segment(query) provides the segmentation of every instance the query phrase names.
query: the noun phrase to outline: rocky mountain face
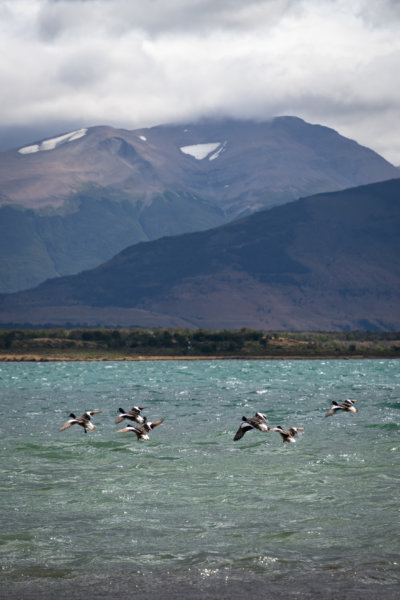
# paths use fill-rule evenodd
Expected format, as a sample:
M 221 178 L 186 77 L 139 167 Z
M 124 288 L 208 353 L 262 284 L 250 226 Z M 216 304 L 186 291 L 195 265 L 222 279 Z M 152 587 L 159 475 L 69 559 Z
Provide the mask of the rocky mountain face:
M 303 196 L 398 177 L 398 170 L 373 151 L 341 136 L 329 128 L 309 124 L 295 117 L 279 117 L 266 122 L 225 120 L 205 121 L 194 124 L 156 127 L 132 131 L 101 127 L 80 130 L 0 154 L 0 291 L 9 292 L 28 288 L 48 278 L 78 272 L 100 264 L 131 244 L 186 232 L 202 231 L 269 207 L 286 203 Z
M 0 296 L 0 323 L 27 324 L 185 327 L 212 329 L 248 327 L 273 330 L 400 330 L 400 179 L 329 193 L 316 195 L 262 211 L 210 230 L 170 237 L 130 246 L 109 261 L 94 269 L 77 275 L 50 280 L 30 291 Z

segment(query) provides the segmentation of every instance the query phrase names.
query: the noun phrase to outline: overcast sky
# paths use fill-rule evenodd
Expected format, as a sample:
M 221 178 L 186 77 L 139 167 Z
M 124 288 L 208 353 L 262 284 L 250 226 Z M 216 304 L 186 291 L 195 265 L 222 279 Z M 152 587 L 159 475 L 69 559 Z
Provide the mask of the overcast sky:
M 264 119 L 280 115 L 295 115 L 313 123 L 327 125 L 377 151 L 394 164 L 400 165 L 400 0 L 0 0 L 0 149 L 80 127 L 106 124 L 130 129 L 170 122 L 184 122 L 203 116 L 223 116 Z

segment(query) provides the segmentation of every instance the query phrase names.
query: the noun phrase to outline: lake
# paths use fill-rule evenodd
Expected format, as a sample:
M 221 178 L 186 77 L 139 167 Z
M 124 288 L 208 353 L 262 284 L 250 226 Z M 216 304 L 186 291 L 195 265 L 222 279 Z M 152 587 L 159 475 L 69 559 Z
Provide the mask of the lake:
M 182 361 L 0 363 L 0 390 L 2 470 L 0 502 L 1 594 L 6 599 L 124 599 L 138 597 L 151 600 L 238 598 L 261 599 L 393 599 L 399 592 L 399 455 L 400 363 L 395 360 L 234 360 Z M 136 404 L 148 407 L 142 411 L 150 420 L 165 419 L 150 435 L 150 441 L 138 441 L 133 433 L 116 433 L 123 425 L 114 424 L 119 408 L 129 409 Z M 269 426 L 304 427 L 294 444 L 285 444 L 277 432 L 250 431 L 237 443 L 232 440 L 243 416 L 253 416 L 257 410 L 267 414 Z M 92 417 L 97 430 L 86 433 L 77 425 L 59 432 L 71 411 L 78 415 L 95 408 L 103 412 Z M 333 400 L 340 402 L 348 398 L 357 400 L 358 414 L 340 413 L 324 418 Z

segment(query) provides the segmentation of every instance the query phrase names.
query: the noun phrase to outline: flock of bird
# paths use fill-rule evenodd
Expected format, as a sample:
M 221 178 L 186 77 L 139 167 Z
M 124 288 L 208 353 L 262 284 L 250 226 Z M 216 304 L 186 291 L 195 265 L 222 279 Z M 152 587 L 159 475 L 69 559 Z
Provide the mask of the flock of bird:
M 299 432 L 304 431 L 304 427 L 292 427 L 288 429 L 284 429 L 280 426 L 270 427 L 267 424 L 267 416 L 257 411 L 254 416 L 249 418 L 243 416 L 241 425 L 239 427 L 233 439 L 235 441 L 240 440 L 246 432 L 256 429 L 262 432 L 266 433 L 270 431 L 275 431 L 281 435 L 283 442 L 287 442 L 294 443 L 295 441 L 294 437 Z
M 296 435 L 300 432 L 304 431 L 304 427 L 292 427 L 285 429 L 280 426 L 269 427 L 267 423 L 267 415 L 257 411 L 253 417 L 242 417 L 242 422 L 234 436 L 233 440 L 237 441 L 243 438 L 244 434 L 252 430 L 258 430 L 265 433 L 271 431 L 279 433 L 281 435 L 283 442 L 294 443 Z M 135 423 L 127 425 L 121 429 L 117 430 L 117 433 L 124 433 L 131 432 L 136 434 L 138 440 L 149 440 L 149 432 L 162 423 L 165 419 L 160 419 L 156 421 L 149 421 L 147 417 L 141 414 L 142 410 L 148 407 L 142 406 L 135 406 L 126 412 L 122 407 L 118 409 L 119 413 L 115 420 L 116 425 L 120 423 L 126 419 Z M 85 433 L 95 430 L 96 426 L 92 423 L 91 418 L 103 411 L 97 410 L 85 411 L 81 416 L 76 417 L 74 413 L 70 413 L 70 417 L 59 430 L 63 431 L 76 424 L 82 427 Z M 324 417 L 332 416 L 339 411 L 349 412 L 353 414 L 357 413 L 358 409 L 353 405 L 358 401 L 348 399 L 340 403 L 332 400 L 332 405 Z
M 116 417 L 115 424 L 121 423 L 125 419 L 135 422 L 138 425 L 133 425 L 129 424 L 125 427 L 117 431 L 117 433 L 122 433 L 131 432 L 136 434 L 137 439 L 148 440 L 150 439 L 148 433 L 164 421 L 162 419 L 155 421 L 149 421 L 147 417 L 140 414 L 142 410 L 147 407 L 134 406 L 131 410 L 126 411 L 122 408 L 118 409 L 120 414 Z M 103 411 L 97 410 L 85 411 L 81 416 L 76 417 L 74 413 L 70 413 L 69 418 L 60 429 L 61 432 L 76 424 L 82 426 L 85 433 L 95 430 L 96 426 L 92 423 L 91 418 L 95 415 L 100 413 Z
M 279 433 L 281 435 L 283 442 L 291 443 L 295 443 L 295 436 L 300 432 L 304 431 L 304 427 L 290 427 L 289 429 L 285 429 L 280 426 L 270 427 L 267 424 L 267 416 L 260 412 L 256 412 L 254 416 L 249 418 L 243 416 L 241 425 L 239 427 L 233 439 L 235 441 L 240 440 L 244 435 L 247 432 L 255 429 L 265 433 L 272 431 Z M 326 418 L 341 410 L 355 414 L 359 411 L 354 405 L 357 401 L 348 399 L 340 403 L 332 400 L 332 406 L 325 415 Z

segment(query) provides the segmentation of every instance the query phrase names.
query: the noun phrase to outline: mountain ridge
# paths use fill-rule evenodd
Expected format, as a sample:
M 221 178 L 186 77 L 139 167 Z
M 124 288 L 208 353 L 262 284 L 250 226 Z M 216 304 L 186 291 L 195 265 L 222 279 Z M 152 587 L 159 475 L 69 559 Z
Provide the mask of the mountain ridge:
M 30 291 L 0 296 L 0 323 L 75 325 L 182 327 L 213 329 L 247 327 L 274 330 L 400 330 L 400 243 L 398 235 L 400 224 L 400 178 L 341 191 L 315 195 L 263 211 L 206 231 L 164 238 L 131 246 L 95 269 L 71 276 L 51 280 Z
M 324 126 L 310 124 L 296 117 L 277 117 L 265 122 L 231 120 L 205 120 L 184 125 L 166 125 L 129 131 L 105 126 L 78 130 L 0 154 L 0 291 L 10 292 L 28 288 L 47 278 L 75 273 L 98 265 L 129 245 L 163 236 L 208 229 L 263 209 L 315 193 L 345 188 L 398 176 L 398 170 L 373 151 Z
M 35 209 L 45 206 L 58 206 L 83 184 L 113 185 L 120 189 L 131 190 L 133 176 L 148 174 L 154 179 L 154 189 L 159 189 L 161 177 L 164 181 L 161 187 L 179 182 L 204 188 L 203 175 L 216 173 L 211 186 L 229 188 L 231 173 L 221 172 L 221 167 L 214 161 L 224 162 L 229 153 L 233 156 L 236 171 L 238 153 L 241 161 L 241 147 L 245 146 L 253 162 L 260 158 L 268 178 L 271 171 L 279 166 L 285 170 L 300 147 L 308 152 L 304 162 L 324 163 L 327 170 L 325 186 L 340 185 L 344 188 L 390 178 L 396 176 L 396 168 L 374 151 L 342 136 L 331 128 L 316 124 L 310 124 L 296 117 L 284 116 L 261 122 L 229 119 L 217 120 L 202 120 L 194 124 L 178 125 L 162 125 L 134 130 L 116 129 L 109 126 L 96 126 L 61 135 L 55 138 L 38 142 L 26 147 L 0 153 L 0 178 L 3 203 L 15 204 Z M 182 151 L 186 146 L 211 144 L 219 145 L 219 150 L 206 153 L 201 159 L 196 159 L 193 154 Z M 298 186 L 296 194 L 285 199 L 296 199 L 305 193 L 300 192 L 303 178 L 296 173 L 290 181 Z M 245 169 L 246 176 L 257 173 L 258 163 L 251 162 Z M 349 156 L 354 149 L 361 153 L 349 161 Z M 38 177 L 46 180 L 41 193 Z M 13 160 L 18 166 L 17 178 L 13 173 Z M 173 173 L 171 167 L 171 159 L 178 162 Z M 281 172 L 274 179 L 274 185 L 280 182 Z M 49 166 L 56 171 L 48 174 Z M 145 184 L 146 190 L 150 182 L 146 178 Z M 294 147 L 287 148 L 289 140 Z M 143 186 L 137 181 L 141 192 Z M 56 142 L 65 137 L 63 143 Z M 107 163 L 101 162 L 105 158 Z

